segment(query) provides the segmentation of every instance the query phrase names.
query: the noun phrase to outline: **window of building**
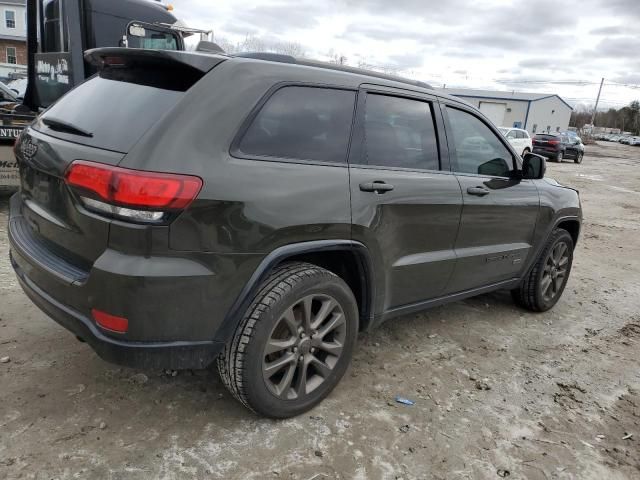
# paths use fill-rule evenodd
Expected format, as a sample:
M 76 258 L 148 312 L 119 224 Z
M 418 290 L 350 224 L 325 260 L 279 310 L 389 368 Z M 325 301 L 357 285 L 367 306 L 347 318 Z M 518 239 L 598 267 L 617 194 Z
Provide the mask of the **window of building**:
M 16 27 L 16 16 L 15 11 L 11 10 L 5 10 L 5 20 L 6 28 L 13 29 L 17 28 Z
M 290 86 L 280 89 L 270 98 L 255 118 L 239 143 L 239 149 L 242 153 L 257 156 L 318 161 L 337 163 L 345 163 L 353 116 L 356 92 L 336 89 Z
M 513 168 L 513 157 L 505 146 L 487 125 L 478 118 L 464 111 L 447 107 L 448 116 L 451 130 L 447 135 L 452 137 L 456 159 L 454 167 L 455 172 L 506 177 Z
M 370 165 L 416 169 L 439 170 L 439 155 L 431 105 L 427 102 L 383 95 L 369 94 L 366 100 L 366 108 L 364 128 L 365 140 L 364 162 Z
M 17 64 L 17 57 L 16 48 L 14 47 L 7 47 L 6 50 L 6 62 L 10 64 Z

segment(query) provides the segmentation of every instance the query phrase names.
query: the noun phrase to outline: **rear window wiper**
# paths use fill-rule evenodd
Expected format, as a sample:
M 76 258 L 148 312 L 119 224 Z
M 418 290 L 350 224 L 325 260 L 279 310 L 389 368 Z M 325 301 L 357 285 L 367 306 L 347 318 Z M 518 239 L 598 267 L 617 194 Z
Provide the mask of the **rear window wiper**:
M 92 133 L 74 125 L 63 120 L 58 119 L 50 117 L 46 117 L 42 119 L 42 122 L 50 128 L 57 131 L 88 137 L 93 137 L 93 133 Z

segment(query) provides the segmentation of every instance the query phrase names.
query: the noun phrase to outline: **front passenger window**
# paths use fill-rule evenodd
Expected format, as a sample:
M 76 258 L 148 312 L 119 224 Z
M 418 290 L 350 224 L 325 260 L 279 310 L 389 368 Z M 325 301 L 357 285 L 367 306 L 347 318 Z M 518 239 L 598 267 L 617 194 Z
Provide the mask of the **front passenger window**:
M 448 116 L 451 129 L 450 135 L 456 153 L 454 167 L 455 172 L 495 176 L 507 177 L 513 168 L 513 158 L 510 152 L 488 126 L 476 117 L 464 111 L 453 108 L 447 107 Z

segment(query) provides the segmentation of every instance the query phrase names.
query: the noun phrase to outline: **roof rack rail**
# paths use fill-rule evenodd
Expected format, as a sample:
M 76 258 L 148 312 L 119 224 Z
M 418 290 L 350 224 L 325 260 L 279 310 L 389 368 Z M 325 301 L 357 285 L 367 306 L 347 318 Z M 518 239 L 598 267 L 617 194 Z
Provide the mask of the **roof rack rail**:
M 244 52 L 236 54 L 232 56 L 246 58 L 269 61 L 284 63 L 294 64 L 298 62 L 295 57 L 289 55 L 273 53 L 265 52 Z
M 269 61 L 307 66 L 356 74 L 398 82 L 426 89 L 433 90 L 433 87 L 425 82 L 417 80 L 413 80 L 402 77 L 354 67 L 307 59 L 296 58 L 290 55 L 265 52 L 244 52 L 232 55 L 236 57 L 255 59 Z

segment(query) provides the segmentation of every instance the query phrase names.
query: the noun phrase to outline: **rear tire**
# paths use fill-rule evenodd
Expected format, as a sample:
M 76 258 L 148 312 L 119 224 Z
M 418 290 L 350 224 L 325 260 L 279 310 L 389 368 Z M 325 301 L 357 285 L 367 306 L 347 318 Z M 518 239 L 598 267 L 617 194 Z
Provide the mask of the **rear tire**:
M 584 153 L 582 152 L 578 152 L 574 161 L 577 164 L 581 164 L 583 159 Z
M 358 308 L 353 293 L 344 281 L 332 272 L 308 263 L 295 262 L 285 264 L 275 270 L 263 283 L 229 342 L 217 360 L 218 369 L 223 382 L 236 399 L 258 414 L 273 418 L 288 418 L 304 413 L 319 403 L 333 390 L 344 374 L 350 362 L 358 331 Z
M 538 259 L 519 287 L 511 291 L 514 301 L 522 307 L 535 312 L 543 312 L 552 308 L 560 298 L 566 286 L 572 266 L 574 242 L 570 234 L 565 229 L 555 229 L 548 240 Z
M 560 151 L 555 158 L 555 161 L 559 163 L 562 163 L 564 158 L 564 152 Z

